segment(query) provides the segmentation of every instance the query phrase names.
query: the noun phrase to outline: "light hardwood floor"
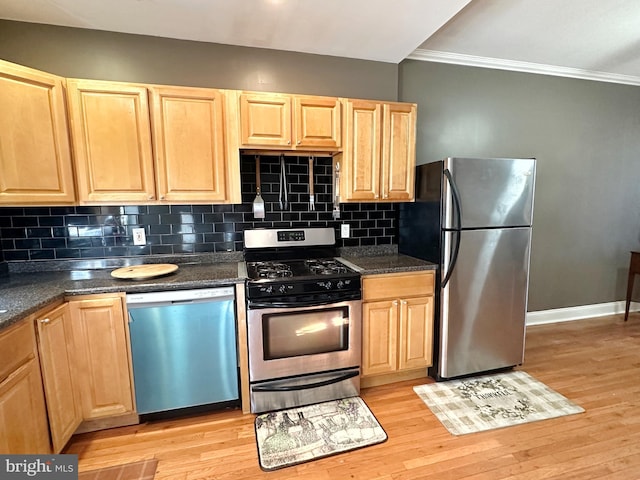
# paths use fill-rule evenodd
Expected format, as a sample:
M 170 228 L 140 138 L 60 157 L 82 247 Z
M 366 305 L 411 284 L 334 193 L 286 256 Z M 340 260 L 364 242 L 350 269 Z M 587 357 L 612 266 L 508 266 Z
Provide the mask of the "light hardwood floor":
M 491 431 L 461 436 L 452 436 L 413 392 L 411 387 L 431 380 L 410 381 L 364 390 L 362 396 L 388 434 L 389 440 L 382 444 L 300 465 L 266 473 L 259 468 L 254 438 L 253 415 L 242 415 L 236 410 L 177 420 L 163 421 L 75 436 L 63 453 L 78 453 L 80 471 L 156 457 L 159 461 L 156 479 L 288 479 L 302 477 L 306 479 L 420 479 L 493 480 L 513 478 L 522 479 L 640 479 L 640 314 L 632 314 L 626 324 L 620 315 L 528 328 L 525 361 L 522 369 L 583 407 L 585 413 Z

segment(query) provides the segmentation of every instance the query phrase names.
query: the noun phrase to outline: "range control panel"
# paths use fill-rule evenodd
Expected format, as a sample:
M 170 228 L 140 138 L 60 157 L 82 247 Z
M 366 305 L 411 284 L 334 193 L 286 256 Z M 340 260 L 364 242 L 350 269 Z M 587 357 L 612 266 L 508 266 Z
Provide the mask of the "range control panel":
M 332 227 L 311 227 L 307 228 L 294 228 L 290 229 L 282 228 L 268 228 L 248 229 L 244 231 L 244 244 L 245 250 L 254 250 L 258 249 L 262 250 L 270 248 L 279 248 L 289 246 L 326 246 L 335 247 L 336 243 L 336 230 Z
M 312 293 L 320 293 L 338 291 L 358 291 L 361 289 L 359 276 L 354 278 L 339 278 L 321 281 L 299 281 L 291 283 L 277 282 L 270 282 L 262 283 L 259 281 L 249 283 L 249 297 L 254 298 L 288 295 L 302 295 Z
M 305 232 L 302 230 L 297 230 L 293 231 L 289 230 L 287 231 L 277 231 L 277 239 L 279 242 L 298 241 L 305 241 Z

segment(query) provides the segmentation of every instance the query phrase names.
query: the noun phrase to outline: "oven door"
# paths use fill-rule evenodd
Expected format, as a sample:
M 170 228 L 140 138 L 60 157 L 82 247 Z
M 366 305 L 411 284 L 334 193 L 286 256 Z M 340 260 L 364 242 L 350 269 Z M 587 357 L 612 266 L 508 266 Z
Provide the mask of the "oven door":
M 351 300 L 336 303 L 302 307 L 248 308 L 248 342 L 250 381 L 254 382 L 323 372 L 361 366 L 361 300 Z

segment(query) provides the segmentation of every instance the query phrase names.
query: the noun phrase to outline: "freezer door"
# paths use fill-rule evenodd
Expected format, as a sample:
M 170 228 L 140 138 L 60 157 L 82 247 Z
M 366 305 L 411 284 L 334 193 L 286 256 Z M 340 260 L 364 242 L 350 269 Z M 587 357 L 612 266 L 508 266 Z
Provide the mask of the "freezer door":
M 444 162 L 444 168 L 449 170 L 459 193 L 462 220 L 460 228 L 476 228 L 531 225 L 532 221 L 535 174 L 535 159 L 492 159 L 470 158 L 447 158 Z M 455 212 L 453 206 L 452 189 L 448 182 L 445 182 L 445 228 L 456 228 Z
M 452 236 L 460 235 L 460 248 L 457 262 L 447 285 L 441 292 L 440 340 L 438 374 L 441 378 L 449 378 L 517 365 L 523 363 L 530 245 L 530 227 L 520 228 L 475 230 L 445 233 L 445 243 L 449 243 Z

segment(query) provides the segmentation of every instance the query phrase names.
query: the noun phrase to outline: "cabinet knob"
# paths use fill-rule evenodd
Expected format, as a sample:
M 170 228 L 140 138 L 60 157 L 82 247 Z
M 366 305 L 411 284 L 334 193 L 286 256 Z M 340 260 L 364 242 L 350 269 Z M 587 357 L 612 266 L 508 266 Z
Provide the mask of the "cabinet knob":
M 407 303 L 407 301 L 406 300 L 402 300 L 401 303 L 402 305 L 406 305 Z
M 161 195 L 160 198 L 160 200 L 165 200 L 165 196 L 163 195 Z
M 287 142 L 287 145 L 290 145 L 291 143 L 291 142 L 289 139 Z
M 153 200 L 154 198 L 154 196 L 153 195 L 149 195 L 148 198 L 148 200 Z
M 375 199 L 378 199 L 379 197 L 378 193 L 377 195 L 376 193 L 374 196 Z
M 41 319 L 40 322 L 42 324 L 46 324 L 50 323 L 50 319 L 48 318 L 43 318 L 45 319 Z
M 396 306 L 397 306 L 399 302 L 396 300 L 394 302 L 393 300 L 393 305 Z
M 300 145 L 301 144 L 301 140 L 297 140 L 297 144 Z

